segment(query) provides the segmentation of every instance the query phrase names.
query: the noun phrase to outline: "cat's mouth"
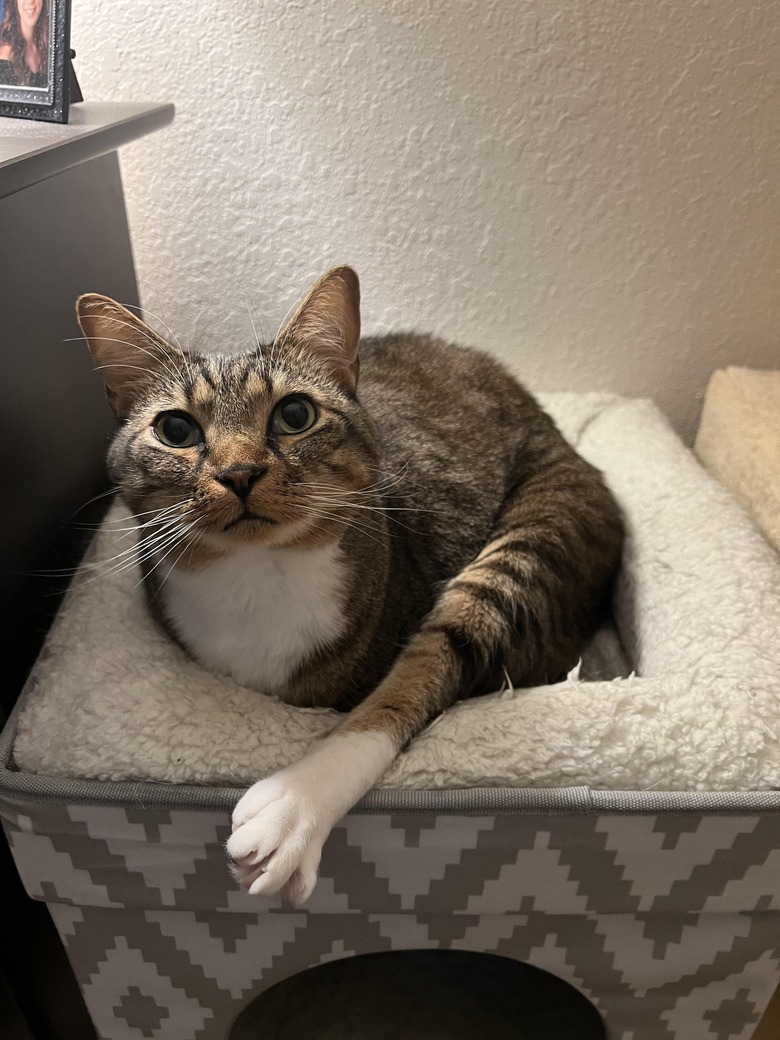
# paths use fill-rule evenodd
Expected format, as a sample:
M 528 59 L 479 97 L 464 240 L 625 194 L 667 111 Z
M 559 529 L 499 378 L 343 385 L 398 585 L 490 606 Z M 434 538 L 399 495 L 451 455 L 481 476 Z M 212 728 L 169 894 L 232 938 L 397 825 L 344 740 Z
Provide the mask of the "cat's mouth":
M 255 522 L 270 525 L 274 525 L 278 522 L 272 518 L 246 510 L 245 512 L 225 525 L 223 529 L 225 531 L 229 530 L 243 523 L 250 522 Z

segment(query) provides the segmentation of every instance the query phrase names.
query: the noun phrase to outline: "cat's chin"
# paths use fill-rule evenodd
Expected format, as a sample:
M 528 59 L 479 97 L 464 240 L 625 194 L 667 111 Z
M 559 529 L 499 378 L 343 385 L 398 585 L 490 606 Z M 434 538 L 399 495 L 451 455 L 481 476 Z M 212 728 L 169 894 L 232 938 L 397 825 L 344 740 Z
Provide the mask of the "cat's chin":
M 227 523 L 223 529 L 226 532 L 235 532 L 240 533 L 248 531 L 250 532 L 267 531 L 277 526 L 278 521 L 274 519 L 260 514 L 250 513 L 246 513 Z
M 255 545 L 271 549 L 280 549 L 295 548 L 299 549 L 320 547 L 324 544 L 333 541 L 333 536 L 320 530 L 314 531 L 306 522 L 286 521 L 272 521 L 257 517 L 243 517 L 220 529 L 211 531 L 204 535 L 204 540 L 213 548 L 223 552 L 239 546 Z
M 281 528 L 278 524 L 258 518 L 241 517 L 238 521 L 232 522 L 222 529 L 211 532 L 209 539 L 213 544 L 224 548 L 234 545 L 256 544 L 271 545 L 279 539 Z

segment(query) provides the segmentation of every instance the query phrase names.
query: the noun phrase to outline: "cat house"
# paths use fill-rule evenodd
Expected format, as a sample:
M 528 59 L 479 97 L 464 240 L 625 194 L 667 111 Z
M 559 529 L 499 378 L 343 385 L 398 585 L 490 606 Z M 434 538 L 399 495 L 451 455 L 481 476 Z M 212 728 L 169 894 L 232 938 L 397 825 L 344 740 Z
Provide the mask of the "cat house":
M 599 1009 L 612 1040 L 748 1040 L 780 977 L 780 567 L 776 556 L 728 494 L 708 477 L 652 404 L 608 395 L 558 395 L 542 399 L 568 439 L 605 474 L 627 516 L 628 538 L 612 626 L 600 633 L 576 670 L 556 686 L 507 690 L 454 706 L 420 735 L 369 795 L 337 826 L 326 843 L 317 889 L 302 908 L 285 907 L 276 899 L 257 902 L 234 885 L 222 851 L 240 788 L 297 758 L 337 721 L 330 711 L 292 708 L 205 673 L 150 625 L 133 575 L 94 582 L 96 567 L 115 552 L 119 525 L 109 516 L 62 608 L 24 695 L 1 738 L 0 813 L 25 888 L 51 910 L 100 1038 L 159 1037 L 226 1040 L 238 1015 L 263 991 L 300 971 L 333 959 L 387 950 L 450 949 L 495 953 L 545 969 L 570 983 Z

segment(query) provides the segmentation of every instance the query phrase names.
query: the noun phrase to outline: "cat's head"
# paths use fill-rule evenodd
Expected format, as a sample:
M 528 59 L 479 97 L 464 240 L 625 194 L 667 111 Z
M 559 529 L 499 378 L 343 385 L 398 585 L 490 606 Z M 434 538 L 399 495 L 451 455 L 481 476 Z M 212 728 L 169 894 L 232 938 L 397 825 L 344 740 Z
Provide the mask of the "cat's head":
M 171 343 L 121 305 L 103 295 L 87 294 L 77 300 L 77 316 L 105 385 L 109 403 L 122 424 L 109 450 L 109 471 L 132 511 L 143 521 L 159 525 L 161 546 L 187 528 L 188 536 L 213 550 L 236 543 L 256 542 L 272 546 L 317 545 L 345 531 L 351 522 L 347 507 L 350 494 L 375 482 L 379 447 L 374 427 L 356 397 L 360 327 L 358 278 L 350 267 L 338 267 L 322 276 L 272 343 L 237 356 L 187 353 Z

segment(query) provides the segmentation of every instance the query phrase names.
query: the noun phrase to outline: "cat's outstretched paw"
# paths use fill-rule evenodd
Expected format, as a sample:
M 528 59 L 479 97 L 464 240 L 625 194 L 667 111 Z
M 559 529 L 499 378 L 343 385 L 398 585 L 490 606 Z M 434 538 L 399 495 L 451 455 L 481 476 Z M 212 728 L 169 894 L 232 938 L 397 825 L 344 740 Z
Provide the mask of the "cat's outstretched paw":
M 250 894 L 268 896 L 280 893 L 286 901 L 299 905 L 309 898 L 315 886 L 323 845 L 333 826 L 378 779 L 393 759 L 398 750 L 391 738 L 384 733 L 367 731 L 344 734 L 335 733 L 316 745 L 304 758 L 273 775 L 256 783 L 243 795 L 233 811 L 233 832 L 226 845 L 235 878 Z
M 290 781 L 280 774 L 258 782 L 249 789 L 235 807 L 233 814 L 233 832 L 226 847 L 236 881 L 252 895 L 270 896 L 280 892 L 286 902 L 299 905 L 306 901 L 314 889 L 324 841 L 330 829 L 327 824 L 324 828 L 318 809 L 310 795 L 294 786 Z

